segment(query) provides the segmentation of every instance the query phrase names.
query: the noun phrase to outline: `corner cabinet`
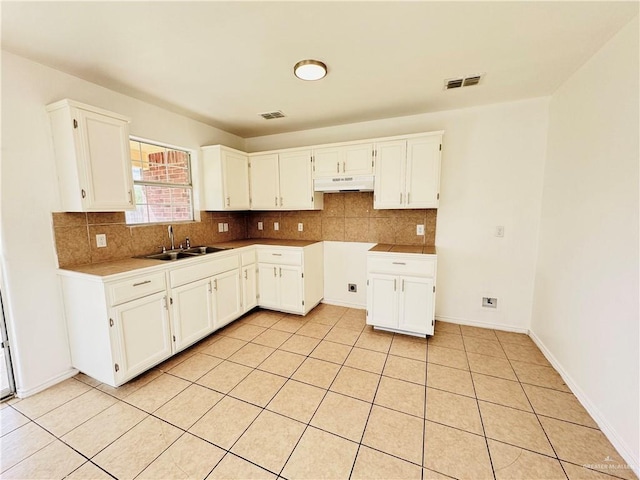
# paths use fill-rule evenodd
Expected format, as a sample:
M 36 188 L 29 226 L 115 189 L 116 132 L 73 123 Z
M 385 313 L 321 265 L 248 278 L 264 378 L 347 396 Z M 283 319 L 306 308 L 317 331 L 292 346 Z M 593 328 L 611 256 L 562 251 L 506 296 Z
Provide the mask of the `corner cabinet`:
M 129 142 L 129 119 L 118 114 L 66 99 L 47 106 L 51 125 L 62 211 L 75 212 L 124 211 L 134 209 L 132 172 Z
M 394 209 L 437 208 L 439 203 L 440 172 L 442 141 L 442 132 L 436 132 L 425 136 L 393 140 L 377 143 L 375 149 L 375 172 L 374 209 Z
M 371 252 L 367 254 L 367 324 L 379 329 L 420 336 L 433 335 L 435 322 L 434 316 L 435 312 L 436 270 L 437 255 L 415 254 L 404 254 L 388 252 Z
M 250 206 L 248 157 L 245 153 L 221 145 L 202 147 L 203 157 L 204 209 L 216 211 L 235 210 L 249 210 Z
M 312 156 L 310 150 L 295 150 L 289 151 L 273 152 L 250 156 L 251 210 L 314 210 L 323 208 L 323 194 L 314 192 L 312 174 Z

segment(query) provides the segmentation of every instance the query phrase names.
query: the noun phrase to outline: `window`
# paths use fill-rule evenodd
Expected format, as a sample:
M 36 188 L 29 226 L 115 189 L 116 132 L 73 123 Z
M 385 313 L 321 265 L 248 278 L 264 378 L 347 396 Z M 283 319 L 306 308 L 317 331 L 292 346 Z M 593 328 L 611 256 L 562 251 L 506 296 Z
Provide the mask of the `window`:
M 126 224 L 163 223 L 193 220 L 193 211 L 191 174 L 190 167 L 190 152 L 136 140 L 130 140 L 136 209 L 135 211 L 126 212 Z

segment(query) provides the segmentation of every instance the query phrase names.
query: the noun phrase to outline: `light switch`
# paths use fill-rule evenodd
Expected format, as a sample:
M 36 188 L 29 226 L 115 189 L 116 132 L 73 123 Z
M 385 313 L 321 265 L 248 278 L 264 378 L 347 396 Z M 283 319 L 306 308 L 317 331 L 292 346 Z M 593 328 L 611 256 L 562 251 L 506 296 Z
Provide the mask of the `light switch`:
M 224 223 L 223 226 L 223 230 L 224 232 L 228 232 L 229 228 L 229 227 L 228 223 Z
M 259 221 L 258 223 L 257 221 L 257 228 L 259 231 L 263 230 L 263 222 Z
M 496 226 L 495 229 L 495 236 L 498 237 L 504 237 L 504 226 Z
M 301 232 L 303 231 L 303 223 L 298 223 L 298 231 Z
M 278 231 L 279 229 L 279 222 L 274 222 L 274 231 Z
M 102 248 L 107 247 L 107 245 L 106 234 L 97 234 L 96 237 L 96 245 L 98 248 Z
M 424 236 L 425 234 L 425 229 L 423 224 L 418 224 L 416 227 L 416 235 Z
M 224 224 L 222 223 L 218 223 L 218 230 L 220 233 L 224 232 Z

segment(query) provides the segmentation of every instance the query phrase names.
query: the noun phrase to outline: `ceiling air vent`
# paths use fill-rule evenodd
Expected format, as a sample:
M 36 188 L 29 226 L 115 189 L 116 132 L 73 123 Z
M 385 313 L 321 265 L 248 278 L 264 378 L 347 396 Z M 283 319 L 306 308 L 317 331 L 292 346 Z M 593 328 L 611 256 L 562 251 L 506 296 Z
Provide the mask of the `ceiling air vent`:
M 260 113 L 259 115 L 265 119 L 266 120 L 281 118 L 285 117 L 284 113 L 281 111 L 274 111 L 272 112 Z
M 483 74 L 477 74 L 475 75 L 471 75 L 464 77 L 448 79 L 445 80 L 445 89 L 451 89 L 463 87 L 471 86 L 479 84 Z

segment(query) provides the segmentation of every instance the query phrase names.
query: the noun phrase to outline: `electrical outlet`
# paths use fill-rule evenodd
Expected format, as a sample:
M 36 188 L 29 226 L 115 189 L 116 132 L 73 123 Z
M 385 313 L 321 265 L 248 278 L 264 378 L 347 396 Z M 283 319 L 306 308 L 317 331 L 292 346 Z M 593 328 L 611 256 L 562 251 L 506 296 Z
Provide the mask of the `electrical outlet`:
M 495 229 L 495 236 L 498 237 L 504 237 L 504 226 L 496 226 Z
M 274 231 L 278 231 L 279 229 L 279 222 L 274 222 Z
M 223 226 L 223 230 L 224 232 L 228 232 L 229 228 L 229 227 L 228 223 L 224 223 Z
M 259 221 L 258 223 L 257 221 L 257 229 L 260 231 L 264 230 L 263 229 L 263 222 Z
M 220 233 L 224 232 L 224 224 L 222 223 L 218 223 L 218 230 Z
M 493 308 L 497 308 L 497 300 L 499 299 L 492 297 L 483 297 L 482 300 L 482 307 Z
M 416 227 L 416 235 L 424 236 L 425 234 L 425 229 L 423 224 L 418 224 Z
M 303 232 L 303 223 L 298 223 L 298 232 Z
M 102 248 L 107 247 L 107 245 L 106 234 L 97 234 L 96 237 L 96 245 L 98 248 Z
M 348 284 L 348 291 L 354 293 L 358 292 L 357 291 L 357 284 Z

